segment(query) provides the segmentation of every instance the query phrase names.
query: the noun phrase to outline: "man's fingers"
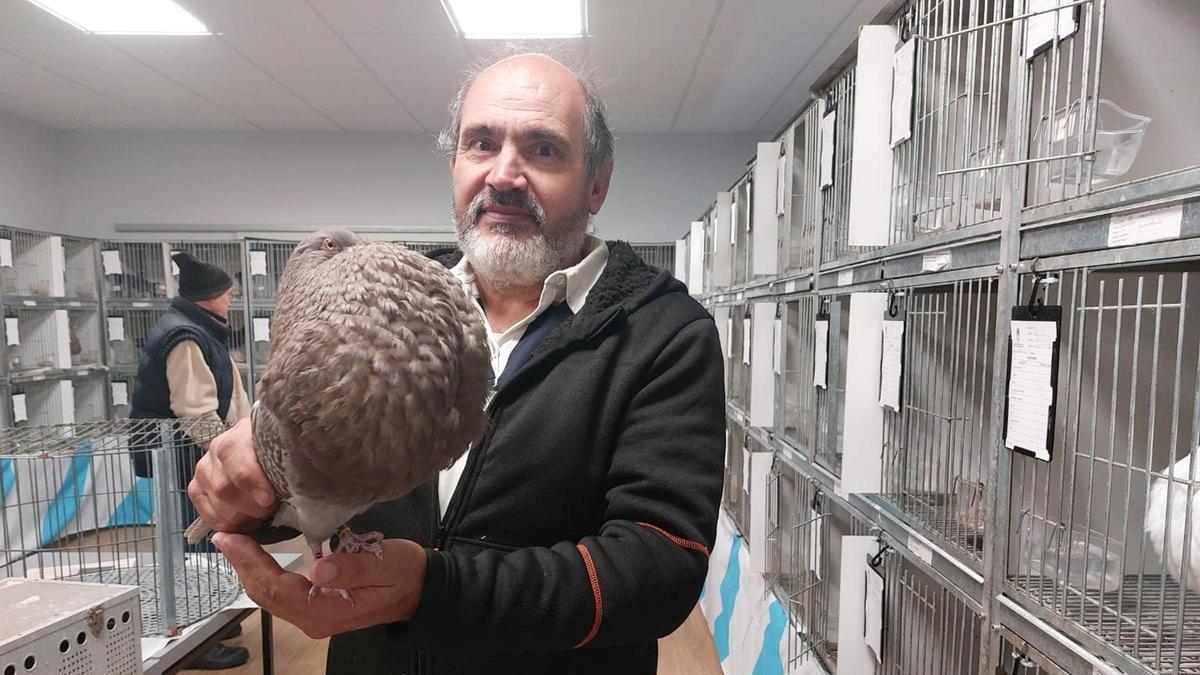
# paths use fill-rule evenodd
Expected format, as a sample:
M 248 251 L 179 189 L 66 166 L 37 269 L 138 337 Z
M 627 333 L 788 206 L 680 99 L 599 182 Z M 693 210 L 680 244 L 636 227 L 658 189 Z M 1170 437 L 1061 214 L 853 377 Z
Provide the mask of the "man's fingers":
M 213 440 L 209 453 L 202 459 L 209 460 L 205 466 L 197 465 L 197 476 L 203 474 L 206 480 L 200 485 L 214 502 L 218 502 L 224 507 L 250 519 L 263 519 L 273 514 L 279 503 L 273 488 L 258 462 L 255 453 L 250 423 L 245 419 Z
M 316 561 L 312 569 L 313 582 L 322 587 L 351 589 L 378 586 L 390 586 L 412 579 L 412 570 L 419 565 L 423 570 L 425 553 L 423 548 L 411 541 L 398 539 L 387 539 L 382 542 L 384 552 L 381 560 L 371 553 L 336 553 Z
M 303 576 L 285 571 L 278 564 L 260 545 L 246 535 L 223 533 L 213 534 L 212 541 L 231 563 L 251 599 L 270 612 L 279 607 L 295 606 L 306 600 L 310 584 Z

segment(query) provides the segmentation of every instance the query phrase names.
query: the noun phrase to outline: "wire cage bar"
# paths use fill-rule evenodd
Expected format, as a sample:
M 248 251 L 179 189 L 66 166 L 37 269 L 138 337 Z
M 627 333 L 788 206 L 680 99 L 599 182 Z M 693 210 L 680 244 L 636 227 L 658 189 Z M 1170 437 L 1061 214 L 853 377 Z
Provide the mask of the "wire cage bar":
M 820 136 L 820 105 L 812 104 L 807 108 L 794 125 L 791 133 L 789 194 L 788 219 L 786 226 L 781 228 L 781 269 L 808 269 L 813 266 L 814 246 L 818 225 L 821 219 L 821 191 L 819 186 Z
M 288 258 L 295 247 L 297 242 L 257 240 L 247 240 L 248 255 L 249 293 L 255 301 L 273 301 L 277 296 L 279 282 Z
M 633 251 L 646 263 L 661 270 L 669 272 L 673 270 L 675 261 L 675 243 L 662 243 L 632 244 Z
M 749 456 L 747 448 L 747 434 L 741 424 L 733 419 L 729 419 L 727 425 L 727 438 L 725 484 L 723 494 L 723 504 L 742 536 L 748 535 L 749 511 L 748 487 L 749 473 Z
M 813 455 L 814 461 L 840 478 L 842 470 L 844 423 L 844 405 L 846 386 L 849 334 L 850 294 L 834 296 L 824 296 L 819 299 L 819 313 L 816 319 L 828 321 L 828 333 L 825 387 L 816 387 L 811 379 L 808 383 L 814 387 L 816 419 L 816 441 Z M 808 331 L 816 331 L 815 321 L 809 324 Z
M 884 578 L 883 653 L 877 672 L 881 674 L 931 675 L 980 673 L 983 658 L 979 650 L 983 628 L 983 619 L 951 591 L 926 574 L 914 564 L 893 551 L 884 554 L 882 565 Z
M 812 327 L 815 318 L 818 299 L 815 295 L 804 295 L 782 302 L 780 310 L 784 343 L 782 349 L 780 372 L 776 374 L 777 407 L 775 432 L 806 455 L 811 456 L 814 448 L 812 420 L 814 415 L 816 392 L 813 385 L 813 356 L 815 336 Z
M 229 331 L 228 347 L 230 356 L 235 365 L 240 368 L 248 365 L 246 346 L 249 336 L 246 321 L 247 312 L 241 305 L 230 308 L 227 319 L 227 324 Z
M 71 365 L 77 367 L 88 365 L 97 365 L 102 363 L 102 347 L 100 321 L 100 313 L 95 309 L 75 309 L 67 311 L 69 334 L 69 351 Z
M 830 262 L 850 254 L 869 251 L 878 247 L 849 246 L 849 212 L 853 143 L 853 124 L 855 97 L 855 64 L 851 63 L 829 86 L 824 93 L 825 103 L 824 115 L 835 114 L 835 122 L 832 185 L 821 189 L 821 204 L 820 208 L 822 233 L 821 246 L 821 263 Z M 819 173 L 819 163 L 808 170 Z
M 993 368 L 997 283 L 993 278 L 962 280 L 946 285 L 899 289 L 893 303 L 898 307 L 897 317 L 904 320 L 902 388 L 899 411 L 884 407 L 883 494 L 905 514 L 944 537 L 954 550 L 970 558 L 982 561 L 987 519 L 985 494 L 993 402 Z
M 108 382 L 103 373 L 70 379 L 73 391 L 74 414 L 73 419 L 76 424 L 81 424 L 104 421 L 109 418 L 108 398 L 106 394 Z
M 703 217 L 703 266 L 701 285 L 705 294 L 718 290 L 715 283 L 713 268 L 717 233 L 716 228 L 716 206 L 714 203 L 708 210 Z
M 11 296 L 48 297 L 52 294 L 51 269 L 52 254 L 50 236 L 43 233 L 0 227 L 0 245 L 11 250 L 11 256 L 5 255 L 0 261 L 0 293 Z
M 915 52 L 911 138 L 896 144 L 893 153 L 892 227 L 889 241 L 893 244 L 932 234 L 997 220 L 1004 191 L 1003 168 L 992 166 L 1004 162 L 1010 68 L 1012 3 L 995 0 L 912 0 L 893 20 L 903 39 L 911 33 Z
M 97 249 L 95 240 L 70 237 L 62 237 L 64 257 L 65 279 L 65 293 L 67 297 L 94 300 L 99 296 L 98 280 L 96 264 Z
M 1074 268 L 1021 277 L 1022 296 L 1038 285 L 1047 305 L 1062 306 L 1054 436 L 1049 463 L 1014 453 L 1011 478 L 1009 580 L 1025 601 L 1052 613 L 1046 620 L 1059 627 L 1079 627 L 1156 672 L 1200 673 L 1200 597 L 1195 502 L 1200 480 L 1191 461 L 1200 431 L 1200 398 L 1198 394 L 1200 266 L 1191 261 L 1139 267 Z
M 134 368 L 138 363 L 146 337 L 157 322 L 167 311 L 164 305 L 159 307 L 122 309 L 110 308 L 106 311 L 107 331 L 108 366 Z
M 742 411 L 748 410 L 749 400 L 750 376 L 749 355 L 751 317 L 749 305 L 734 305 L 729 309 L 731 328 L 730 334 L 729 373 L 729 383 L 727 387 L 727 399 Z
M 0 525 L 0 576 L 137 585 L 141 590 L 142 635 L 176 635 L 181 628 L 223 608 L 241 592 L 231 565 L 208 544 L 185 547 L 182 532 L 194 514 L 185 490 L 187 476 L 202 447 L 223 429 L 223 425 L 197 421 L 173 420 L 124 420 L 32 427 L 0 434 L 0 466 L 5 476 Z
M 732 285 L 744 284 L 752 278 L 751 269 L 751 238 L 750 234 L 753 212 L 753 169 L 733 188 L 730 223 L 731 230 L 730 235 L 732 263 Z
M 100 245 L 105 298 L 109 300 L 143 300 L 164 299 L 169 297 L 168 275 L 166 267 L 167 253 L 162 242 L 102 241 Z

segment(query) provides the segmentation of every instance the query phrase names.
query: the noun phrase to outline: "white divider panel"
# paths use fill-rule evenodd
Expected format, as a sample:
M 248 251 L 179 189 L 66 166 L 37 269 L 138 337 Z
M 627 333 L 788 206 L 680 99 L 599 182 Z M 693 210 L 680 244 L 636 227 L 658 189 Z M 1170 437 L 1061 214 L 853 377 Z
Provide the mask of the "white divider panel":
M 866 592 L 865 581 L 869 558 L 878 552 L 878 541 L 872 536 L 844 536 L 842 540 L 841 574 L 838 631 L 838 656 L 837 675 L 862 675 L 876 672 L 877 663 L 864 637 L 865 601 Z
M 675 264 L 674 273 L 676 278 L 681 281 L 687 283 L 688 273 L 688 237 L 676 241 L 675 246 Z
M 777 308 L 776 302 L 754 302 L 752 306 L 751 326 L 751 357 L 750 374 L 751 380 L 749 413 L 751 426 L 760 427 L 774 427 L 776 377 L 773 370 L 774 334 L 774 325 Z
M 687 276 L 687 284 L 690 295 L 700 295 L 704 293 L 703 274 L 704 258 L 703 254 L 704 242 L 703 221 L 693 221 L 690 226 L 689 245 L 689 268 Z
M 777 208 L 778 176 L 779 165 L 781 161 L 779 142 L 757 143 L 757 156 L 755 170 L 751 241 L 752 241 L 752 273 L 756 275 L 776 274 L 778 270 L 778 256 L 779 220 Z
M 54 368 L 70 368 L 72 364 L 70 352 L 70 332 L 69 315 L 67 310 L 55 310 L 53 316 L 53 327 L 55 344 L 54 353 Z
M 750 533 L 748 545 L 750 556 L 750 572 L 767 573 L 767 541 L 768 479 L 773 459 L 773 453 L 760 451 L 750 453 Z
M 856 74 L 852 153 L 853 176 L 850 191 L 848 222 L 848 245 L 853 246 L 887 246 L 890 221 L 890 201 L 888 197 L 892 188 L 892 151 L 890 140 L 892 74 L 897 30 L 890 26 L 863 26 L 859 32 Z
M 843 466 L 854 468 L 843 472 L 840 488 L 842 495 L 854 493 L 876 493 L 880 491 L 882 471 L 883 412 L 878 403 L 880 372 L 882 321 L 887 302 L 887 295 L 883 293 L 853 293 L 850 302 L 848 346 L 844 353 L 851 356 L 847 358 Z
M 713 277 L 713 289 L 726 288 L 732 284 L 733 253 L 729 235 L 731 226 L 732 192 L 718 192 L 716 204 L 713 234 L 713 255 L 712 259 Z

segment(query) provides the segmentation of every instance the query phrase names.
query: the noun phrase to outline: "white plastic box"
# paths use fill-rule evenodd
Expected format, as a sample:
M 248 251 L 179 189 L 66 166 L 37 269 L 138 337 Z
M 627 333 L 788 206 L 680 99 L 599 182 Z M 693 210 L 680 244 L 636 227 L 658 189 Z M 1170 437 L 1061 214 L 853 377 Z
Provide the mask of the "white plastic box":
M 11 675 L 26 673 L 57 673 L 63 675 L 90 675 L 97 672 L 112 675 L 138 675 L 142 673 L 140 642 L 139 588 L 131 586 L 17 578 L 0 579 L 0 673 Z

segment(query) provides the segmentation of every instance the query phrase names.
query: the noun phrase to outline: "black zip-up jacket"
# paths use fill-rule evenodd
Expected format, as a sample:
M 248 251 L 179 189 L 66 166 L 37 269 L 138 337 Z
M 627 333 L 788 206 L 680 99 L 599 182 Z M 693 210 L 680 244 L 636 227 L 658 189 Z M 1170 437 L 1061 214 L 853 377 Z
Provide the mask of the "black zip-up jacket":
M 423 597 L 411 621 L 334 636 L 329 647 L 328 673 L 340 675 L 378 673 L 417 675 L 589 674 L 654 675 L 657 662 L 657 638 L 673 632 L 693 609 L 706 574 L 722 486 L 725 423 L 722 356 L 714 321 L 676 279 L 642 262 L 625 242 L 611 242 L 607 266 L 580 312 L 555 329 L 519 371 L 497 391 L 489 407 L 491 424 L 483 440 L 474 447 L 444 517 L 440 519 L 436 480 L 427 482 L 402 499 L 377 506 L 350 523 L 354 529 L 414 540 L 430 548 Z M 460 252 L 437 257 L 447 267 L 458 262 Z

